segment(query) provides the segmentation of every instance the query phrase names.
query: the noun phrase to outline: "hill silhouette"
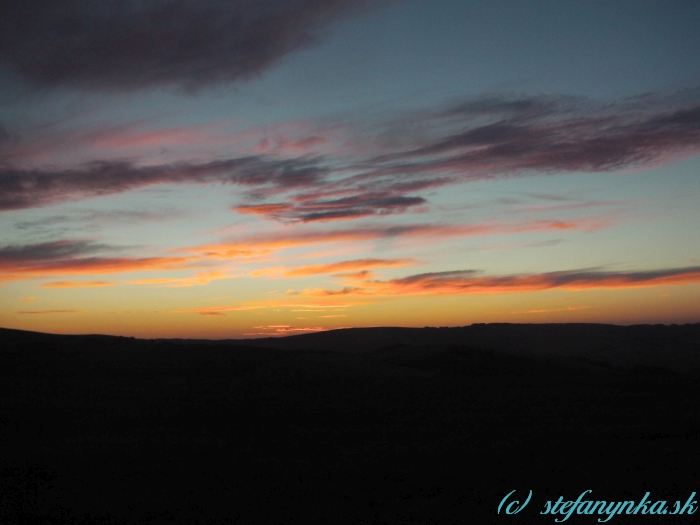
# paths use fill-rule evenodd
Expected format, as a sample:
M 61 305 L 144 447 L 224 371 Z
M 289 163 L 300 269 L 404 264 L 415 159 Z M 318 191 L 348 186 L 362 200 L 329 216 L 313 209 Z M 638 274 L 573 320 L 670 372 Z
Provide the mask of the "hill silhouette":
M 53 335 L 0 328 L 0 523 L 132 523 L 138 521 L 196 523 L 466 523 L 552 523 L 553 517 L 539 515 L 546 500 L 574 499 L 587 488 L 600 500 L 639 500 L 649 490 L 653 499 L 684 500 L 697 489 L 700 460 L 696 452 L 700 433 L 698 376 L 689 372 L 698 348 L 700 325 L 623 327 L 608 325 L 498 325 L 451 328 L 383 328 L 339 330 L 277 339 L 225 341 L 149 340 L 97 335 Z M 520 514 L 506 518 L 495 513 L 500 499 L 514 488 L 533 491 L 533 504 Z M 640 516 L 614 516 L 617 523 L 658 523 L 658 517 Z M 691 523 L 697 516 L 673 516 L 673 523 Z
M 532 356 L 543 355 L 584 358 L 622 366 L 665 367 L 680 373 L 688 373 L 700 368 L 700 323 L 680 325 L 641 325 L 623 326 L 585 323 L 567 324 L 518 324 L 494 323 L 455 327 L 400 328 L 396 327 L 356 328 L 334 330 L 276 338 L 233 340 L 226 342 L 251 346 L 292 350 L 308 349 L 343 352 L 365 352 L 393 345 L 462 345 L 478 348 L 486 348 Z

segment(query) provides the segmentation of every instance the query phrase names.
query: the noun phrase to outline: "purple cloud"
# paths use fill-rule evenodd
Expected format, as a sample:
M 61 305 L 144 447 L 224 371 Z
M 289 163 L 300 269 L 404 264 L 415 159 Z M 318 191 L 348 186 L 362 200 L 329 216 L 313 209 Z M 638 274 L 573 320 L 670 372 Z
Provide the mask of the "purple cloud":
M 356 218 L 377 215 L 385 215 L 404 212 L 407 208 L 427 203 L 424 198 L 418 197 L 410 197 L 387 194 L 363 194 L 344 198 L 319 200 L 307 200 L 294 204 L 281 203 L 277 204 L 249 205 L 239 206 L 233 209 L 241 213 L 263 215 L 284 222 L 313 222 Z
M 700 89 L 668 96 L 648 95 L 604 104 L 570 97 L 494 97 L 469 100 L 403 117 L 395 122 L 377 122 L 374 136 L 357 129 L 369 142 L 380 136 L 400 136 L 402 146 L 388 146 L 382 155 L 328 151 L 324 156 L 289 152 L 286 156 L 250 155 L 200 163 L 178 163 L 144 166 L 124 161 L 103 161 L 66 169 L 16 168 L 0 160 L 0 210 L 21 209 L 67 200 L 109 194 L 161 183 L 214 183 L 235 184 L 246 188 L 235 210 L 256 213 L 285 222 L 308 222 L 408 212 L 427 201 L 416 193 L 435 188 L 476 180 L 554 172 L 605 172 L 645 166 L 700 152 Z
M 233 183 L 261 188 L 266 185 L 285 191 L 295 188 L 311 186 L 328 172 L 305 159 L 267 159 L 256 156 L 250 156 L 199 164 L 181 163 L 142 167 L 124 161 L 94 162 L 78 168 L 54 170 L 7 168 L 0 167 L 0 210 L 20 209 L 45 205 L 54 202 L 118 193 L 151 185 L 169 183 Z
M 47 261 L 61 260 L 95 253 L 109 248 L 110 247 L 89 241 L 81 240 L 64 240 L 33 244 L 23 245 L 12 245 L 0 247 L 0 267 L 10 264 L 40 264 Z

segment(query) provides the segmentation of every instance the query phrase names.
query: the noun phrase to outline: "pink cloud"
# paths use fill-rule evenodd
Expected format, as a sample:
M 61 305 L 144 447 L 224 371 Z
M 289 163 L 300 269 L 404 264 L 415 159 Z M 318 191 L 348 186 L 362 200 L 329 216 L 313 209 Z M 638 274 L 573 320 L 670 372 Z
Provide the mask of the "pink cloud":
M 473 270 L 440 272 L 420 274 L 387 281 L 369 280 L 358 286 L 336 290 L 310 289 L 292 293 L 296 295 L 314 297 L 345 296 L 386 296 L 427 294 L 434 295 L 461 295 L 495 293 L 529 292 L 554 289 L 579 290 L 641 288 L 666 285 L 679 285 L 700 283 L 700 267 L 689 267 L 642 271 L 609 271 L 593 269 L 530 274 L 495 276 L 483 276 L 480 272 Z

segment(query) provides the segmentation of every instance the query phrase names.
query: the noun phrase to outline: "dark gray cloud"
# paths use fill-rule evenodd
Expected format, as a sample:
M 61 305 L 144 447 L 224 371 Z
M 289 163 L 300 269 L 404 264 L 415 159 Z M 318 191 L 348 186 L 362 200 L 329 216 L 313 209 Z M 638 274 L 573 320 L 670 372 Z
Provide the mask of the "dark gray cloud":
M 51 170 L 7 168 L 0 167 L 0 210 L 21 209 L 49 204 L 54 202 L 117 193 L 152 185 L 167 183 L 234 183 L 248 186 L 276 188 L 276 191 L 285 191 L 299 187 L 308 187 L 323 177 L 327 171 L 315 165 L 313 160 L 303 159 L 278 160 L 252 156 L 199 164 L 180 163 L 142 167 L 123 161 L 95 162 L 75 169 Z
M 184 257 L 114 257 L 109 253 L 120 251 L 124 248 L 100 244 L 93 241 L 80 239 L 67 239 L 58 241 L 18 245 L 9 245 L 0 247 L 0 281 L 33 278 L 38 278 L 69 274 L 78 275 L 84 275 L 181 268 L 189 262 Z
M 387 194 L 362 194 L 339 199 L 309 200 L 293 204 L 280 203 L 239 206 L 233 209 L 242 213 L 264 215 L 283 222 L 313 222 L 357 218 L 375 215 L 385 215 L 404 212 L 407 208 L 427 203 L 422 197 L 411 197 Z
M 385 215 L 403 212 L 408 208 L 427 203 L 423 197 L 412 197 L 392 195 L 371 195 L 359 195 L 347 198 L 323 201 L 307 202 L 294 208 L 294 217 L 303 222 L 307 222 L 353 218 L 375 215 Z
M 489 117 L 498 116 L 502 118 L 541 118 L 554 114 L 559 115 L 580 110 L 581 106 L 587 104 L 588 100 L 578 97 L 561 95 L 519 96 L 509 96 L 496 94 L 483 96 L 456 102 L 438 114 L 442 117 L 455 117 L 462 118 Z
M 0 247 L 0 267 L 7 265 L 13 265 L 18 263 L 27 264 L 40 264 L 45 262 L 71 258 L 93 254 L 103 251 L 109 247 L 91 241 L 83 240 L 64 240 L 50 242 L 22 245 L 11 245 Z
M 258 74 L 291 52 L 317 44 L 327 26 L 340 18 L 353 15 L 378 3 L 363 0 L 63 0 L 0 0 L 0 64 L 39 86 L 75 85 L 100 89 L 129 89 L 163 85 L 176 85 L 189 90 L 216 83 L 236 80 Z
M 674 107 L 660 98 L 656 103 L 634 106 L 628 100 L 610 104 L 595 104 L 583 101 L 578 107 L 568 105 L 558 112 L 556 103 L 548 106 L 539 99 L 530 107 L 520 98 L 515 106 L 527 108 L 504 117 L 505 109 L 497 107 L 490 113 L 495 121 L 475 124 L 470 117 L 466 117 L 462 129 L 424 140 L 424 144 L 416 148 L 377 157 L 371 162 L 383 166 L 375 171 L 381 173 L 431 173 L 461 171 L 468 176 L 486 177 L 508 172 L 535 170 L 540 172 L 567 171 L 600 172 L 641 165 L 684 151 L 700 151 L 700 93 L 696 93 L 687 107 Z M 444 117 L 444 112 L 434 119 L 438 124 Z M 456 114 L 468 114 L 458 107 Z M 508 107 L 504 100 L 501 106 Z

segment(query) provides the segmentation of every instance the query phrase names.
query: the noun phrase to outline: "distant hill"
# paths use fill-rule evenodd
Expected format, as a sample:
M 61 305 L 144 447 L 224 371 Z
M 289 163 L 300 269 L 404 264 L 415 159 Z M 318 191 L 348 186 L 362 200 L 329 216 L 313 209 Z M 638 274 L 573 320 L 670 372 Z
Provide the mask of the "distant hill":
M 497 522 L 520 524 L 546 523 L 539 513 L 545 501 L 578 496 L 585 487 L 595 491 L 594 498 L 610 501 L 639 500 L 648 490 L 654 500 L 683 501 L 698 488 L 700 423 L 698 377 L 671 372 L 692 372 L 698 365 L 700 325 L 627 327 L 589 324 L 520 325 L 494 324 L 451 328 L 371 328 L 339 330 L 275 339 L 237 340 L 140 339 L 101 335 L 56 335 L 0 328 L 0 523 L 283 523 L 493 523 L 498 502 L 516 487 L 534 487 L 533 503 L 521 514 Z M 697 523 L 689 514 L 668 523 Z M 660 523 L 640 514 L 633 523 Z
M 491 324 L 475 324 L 463 327 L 427 328 L 407 328 L 389 327 L 341 329 L 286 337 L 236 341 L 244 345 L 283 349 L 312 349 L 345 352 L 365 352 L 392 345 L 460 345 L 533 355 L 550 355 L 564 357 L 577 357 L 603 361 L 622 366 L 662 366 L 683 373 L 700 370 L 700 323 L 680 325 L 639 325 L 625 326 L 583 323 L 569 324 L 520 324 L 495 323 Z
M 665 367 L 681 373 L 697 372 L 700 368 L 700 323 L 680 325 L 640 325 L 624 326 L 582 323 L 570 324 L 520 324 L 494 323 L 490 324 L 475 324 L 463 327 L 422 328 L 383 327 L 342 329 L 276 338 L 221 340 L 160 339 L 155 341 L 183 344 L 227 345 L 284 350 L 314 350 L 349 353 L 361 353 L 398 345 L 421 346 L 443 346 L 456 345 L 536 356 L 554 356 L 607 362 L 617 366 Z M 47 334 L 0 328 L 0 341 L 7 345 L 20 341 L 41 343 L 51 341 L 89 341 L 109 345 L 123 345 L 134 339 L 125 337 L 96 335 L 71 336 Z

